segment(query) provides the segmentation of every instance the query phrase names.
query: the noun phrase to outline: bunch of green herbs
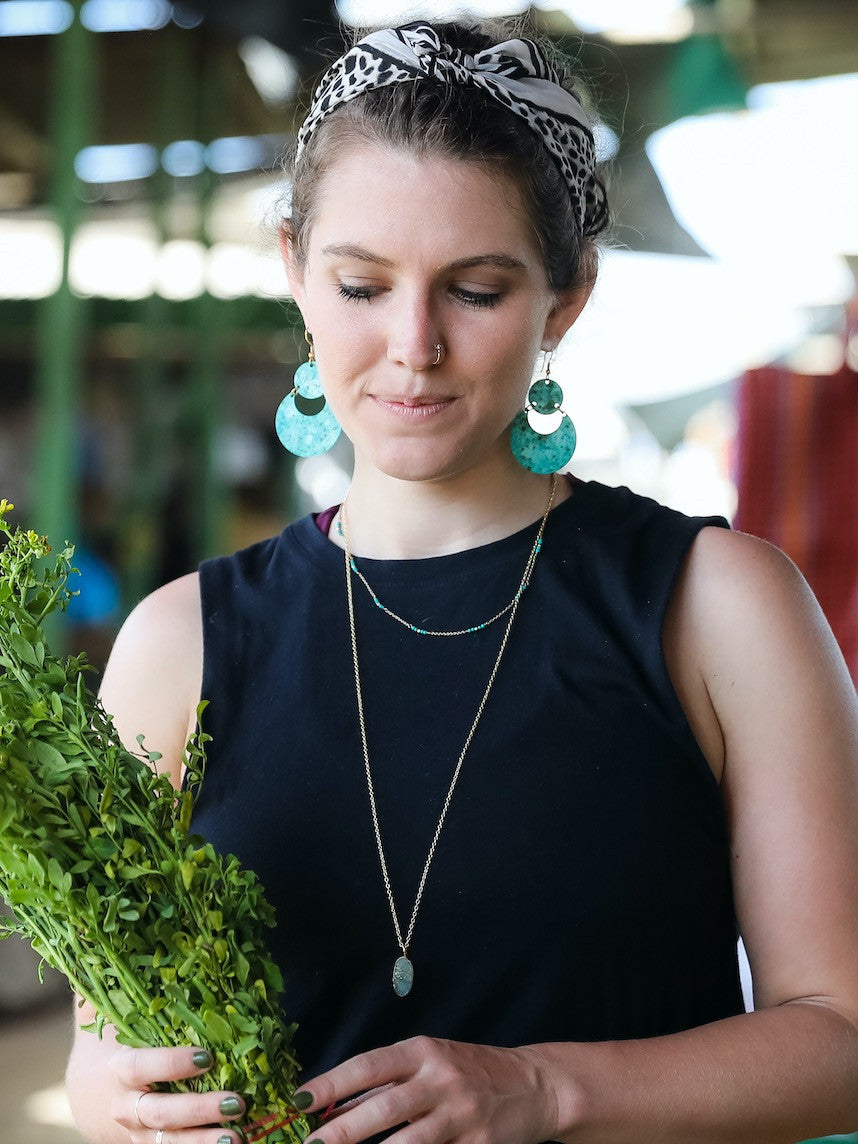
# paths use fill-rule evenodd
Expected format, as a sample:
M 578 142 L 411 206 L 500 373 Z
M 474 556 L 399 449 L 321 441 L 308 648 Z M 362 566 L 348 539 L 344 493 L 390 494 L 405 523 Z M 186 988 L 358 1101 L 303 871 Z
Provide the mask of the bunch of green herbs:
M 292 1103 L 298 1066 L 290 1048 L 295 1027 L 285 1024 L 277 1002 L 283 980 L 265 948 L 264 931 L 275 919 L 255 874 L 189 831 L 194 802 L 203 774 L 206 736 L 199 727 L 185 749 L 186 781 L 181 793 L 157 769 L 158 754 L 148 752 L 140 736 L 140 756 L 124 749 L 112 720 L 85 684 L 90 668 L 83 654 L 61 659 L 52 654 L 43 635 L 46 617 L 67 607 L 74 549 L 67 545 L 51 560 L 47 540 L 30 530 L 11 528 L 6 518 L 12 507 L 4 498 L 0 503 L 0 890 L 15 915 L 10 929 L 25 936 L 45 961 L 65 974 L 74 990 L 94 1006 L 98 1018 L 89 1028 L 100 1036 L 105 1023 L 114 1026 L 120 1043 L 134 1047 L 195 1045 L 210 1049 L 215 1065 L 203 1076 L 165 1087 L 186 1091 L 238 1091 L 247 1102 L 247 1139 L 282 1144 L 304 1141 L 313 1126 L 313 1119 L 298 1116 Z

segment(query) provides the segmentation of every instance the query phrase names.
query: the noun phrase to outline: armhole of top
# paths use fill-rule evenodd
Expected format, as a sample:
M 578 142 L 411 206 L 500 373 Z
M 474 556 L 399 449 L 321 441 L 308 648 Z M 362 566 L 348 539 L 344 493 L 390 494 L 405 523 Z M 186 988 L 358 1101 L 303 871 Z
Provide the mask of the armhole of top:
M 695 735 L 690 721 L 678 693 L 665 655 L 664 640 L 666 616 L 682 573 L 689 558 L 692 546 L 704 529 L 708 527 L 730 528 L 729 523 L 722 517 L 713 516 L 706 518 L 689 518 L 689 524 L 677 549 L 675 563 L 659 604 L 657 617 L 659 665 L 668 698 L 683 734 L 687 739 L 693 755 L 703 769 L 708 780 L 720 791 L 720 783 Z
M 218 558 L 202 561 L 198 568 L 199 605 L 201 632 L 201 656 L 199 690 L 195 712 L 199 710 L 199 704 L 209 701 L 210 694 L 209 665 L 212 661 L 210 650 L 211 627 L 210 616 L 207 607 L 207 587 L 210 576 L 215 575 Z M 217 730 L 211 726 L 212 717 L 217 718 L 217 712 L 214 705 L 209 703 L 201 717 L 188 727 L 189 734 L 199 726 L 203 731 L 214 739 Z M 186 769 L 182 766 L 181 789 L 186 790 Z

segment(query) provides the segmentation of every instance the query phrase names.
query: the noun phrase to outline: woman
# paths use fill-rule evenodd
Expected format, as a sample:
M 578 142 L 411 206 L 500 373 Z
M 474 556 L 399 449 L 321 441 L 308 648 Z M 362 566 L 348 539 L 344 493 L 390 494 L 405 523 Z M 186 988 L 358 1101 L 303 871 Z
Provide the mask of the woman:
M 356 451 L 347 503 L 155 592 L 127 620 L 104 680 L 103 699 L 130 743 L 142 729 L 180 781 L 180 755 L 201 694 L 210 699 L 212 750 L 195 827 L 257 869 L 280 914 L 273 947 L 288 980 L 283 1008 L 297 1021 L 306 1082 L 295 1103 L 313 1110 L 339 1106 L 314 1139 L 349 1144 L 381 1135 L 400 1144 L 598 1142 L 790 1141 L 858 1126 L 858 805 L 855 697 L 834 641 L 799 574 L 779 552 L 712 519 L 689 519 L 628 492 L 551 475 L 568 459 L 572 427 L 560 417 L 559 438 L 534 435 L 521 409 L 556 410 L 558 394 L 549 379 L 530 385 L 538 354 L 550 355 L 584 307 L 596 272 L 593 240 L 607 214 L 584 113 L 536 46 L 459 26 L 414 24 L 368 36 L 325 76 L 299 138 L 291 219 L 282 228 L 285 265 L 319 370 L 304 366 L 277 419 L 282 438 L 299 453 L 317 450 L 343 426 Z M 82 1131 L 97 1144 L 233 1144 L 243 1109 L 241 1094 L 163 1095 L 150 1087 L 206 1068 L 204 1050 L 122 1050 L 79 1033 L 69 1068 L 69 1094 Z M 736 964 L 737 923 L 753 965 L 757 1012 L 743 1013 Z

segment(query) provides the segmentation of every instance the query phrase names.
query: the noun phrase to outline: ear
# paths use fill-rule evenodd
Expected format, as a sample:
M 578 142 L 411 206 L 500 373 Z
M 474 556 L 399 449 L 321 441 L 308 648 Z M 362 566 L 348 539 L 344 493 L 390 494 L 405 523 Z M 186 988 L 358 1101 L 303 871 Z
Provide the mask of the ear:
M 280 224 L 278 235 L 281 254 L 290 292 L 303 314 L 304 287 L 304 264 L 296 247 L 291 227 L 287 220 Z
M 555 304 L 550 313 L 546 322 L 542 345 L 543 350 L 554 350 L 567 332 L 578 318 L 589 300 L 595 282 L 592 278 L 584 284 L 557 294 Z

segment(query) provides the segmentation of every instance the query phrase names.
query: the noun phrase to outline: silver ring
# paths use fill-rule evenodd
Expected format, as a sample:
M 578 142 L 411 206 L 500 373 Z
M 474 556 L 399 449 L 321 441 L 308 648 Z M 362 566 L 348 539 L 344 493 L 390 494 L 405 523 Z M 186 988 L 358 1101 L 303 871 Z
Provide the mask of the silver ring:
M 144 1096 L 149 1095 L 148 1090 L 140 1093 L 137 1098 L 134 1107 L 134 1115 L 139 1125 L 144 1128 L 150 1127 L 144 1123 L 142 1120 L 139 1113 L 139 1106 Z
M 159 1129 L 155 1135 L 155 1144 L 163 1144 L 165 1133 L 165 1129 Z
M 438 343 L 435 345 L 436 355 L 435 359 L 431 365 L 435 366 L 439 365 L 442 359 L 443 351 L 442 343 Z

